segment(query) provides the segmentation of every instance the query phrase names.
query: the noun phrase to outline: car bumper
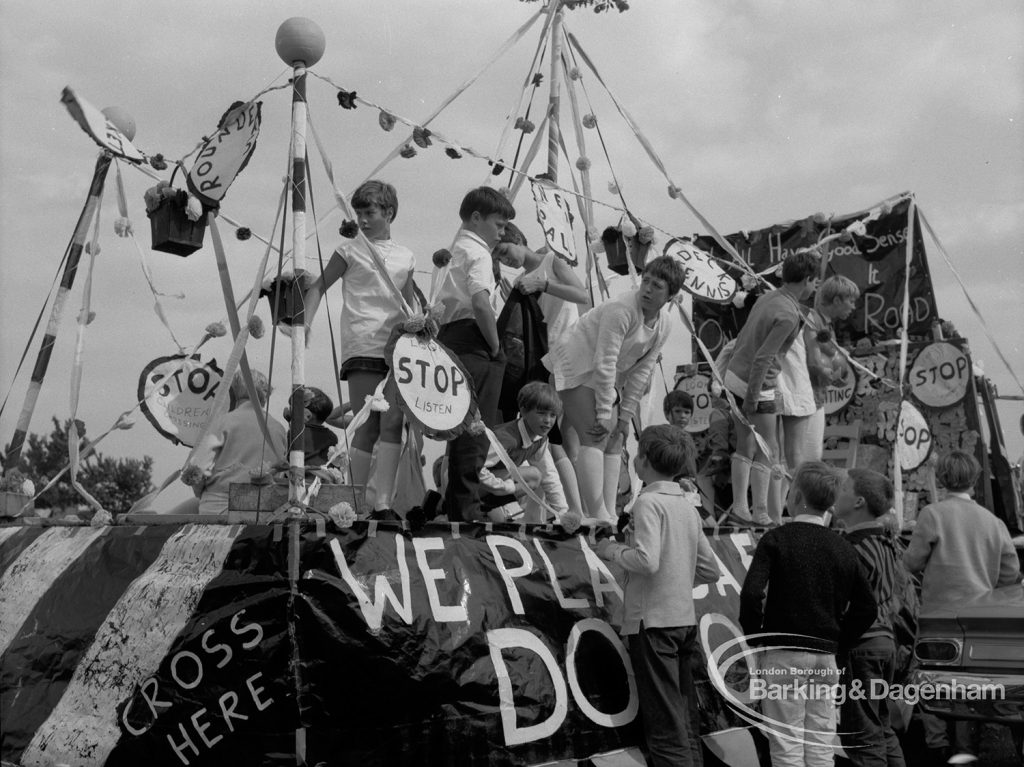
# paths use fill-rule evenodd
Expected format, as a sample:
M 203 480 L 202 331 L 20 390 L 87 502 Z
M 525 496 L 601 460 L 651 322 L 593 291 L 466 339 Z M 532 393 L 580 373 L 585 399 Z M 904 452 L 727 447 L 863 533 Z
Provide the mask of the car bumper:
M 996 673 L 983 675 L 948 670 L 917 670 L 910 678 L 918 697 L 918 705 L 927 713 L 946 719 L 978 720 L 1003 724 L 1024 724 L 1024 675 Z

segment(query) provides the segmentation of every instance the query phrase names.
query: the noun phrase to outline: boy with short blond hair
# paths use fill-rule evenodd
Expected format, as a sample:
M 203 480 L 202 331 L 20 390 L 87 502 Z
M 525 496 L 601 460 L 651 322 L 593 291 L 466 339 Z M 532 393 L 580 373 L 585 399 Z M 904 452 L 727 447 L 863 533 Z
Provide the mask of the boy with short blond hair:
M 534 381 L 523 386 L 518 395 L 519 418 L 494 428 L 494 434 L 520 472 L 530 490 L 545 501 L 559 517 L 568 510 L 564 490 L 552 457 L 547 435 L 555 424 L 562 411 L 561 401 L 555 389 L 547 383 Z M 541 523 L 546 521 L 543 508 L 529 497 L 522 486 L 513 480 L 509 471 L 502 463 L 496 450 L 492 447 L 489 451 L 484 469 L 480 473 L 481 486 L 488 492 L 481 500 L 491 521 L 506 522 L 521 509 L 523 513 L 522 522 Z
M 629 638 L 629 650 L 636 679 L 649 765 L 703 765 L 691 665 L 701 660 L 692 590 L 695 585 L 715 582 L 720 574 L 718 563 L 702 530 L 700 516 L 674 479 L 692 457 L 692 442 L 682 430 L 670 425 L 648 426 L 641 434 L 634 465 L 639 478 L 646 483 L 633 507 L 625 545 L 606 538 L 596 550 L 600 558 L 619 564 L 626 572 L 623 599 L 622 634 Z
M 496 291 L 492 255 L 508 221 L 515 217 L 514 207 L 499 191 L 488 187 L 479 187 L 466 194 L 460 206 L 459 214 L 462 224 L 451 250 L 451 260 L 443 274 L 436 299 L 443 307 L 438 340 L 457 356 L 471 378 L 481 419 L 486 426 L 493 427 L 498 424 L 498 404 L 505 363 L 499 343 L 493 300 Z M 488 441 L 486 436 L 463 433 L 448 443 L 448 481 L 441 511 L 452 521 L 481 519 L 479 474 L 487 457 Z

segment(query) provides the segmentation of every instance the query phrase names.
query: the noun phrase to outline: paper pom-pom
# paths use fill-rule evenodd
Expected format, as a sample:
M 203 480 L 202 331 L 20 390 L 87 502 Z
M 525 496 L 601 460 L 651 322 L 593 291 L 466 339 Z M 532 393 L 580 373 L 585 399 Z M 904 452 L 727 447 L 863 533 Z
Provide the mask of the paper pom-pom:
M 159 154 L 154 155 L 149 158 L 149 163 L 154 169 L 159 171 L 164 170 L 168 167 L 168 165 L 164 157 L 160 152 Z
M 95 512 L 90 522 L 90 527 L 99 527 L 111 525 L 113 524 L 113 516 L 106 510 L 101 508 Z
M 543 73 L 538 72 L 533 75 L 532 80 L 532 85 L 538 87 L 543 81 Z
M 586 156 L 581 156 L 576 160 L 575 165 L 578 170 L 582 171 L 586 171 L 590 169 L 591 165 L 591 161 Z
M 535 130 L 535 126 L 533 122 L 526 118 L 521 116 L 522 117 L 518 117 L 514 125 L 514 129 L 523 131 L 524 134 L 530 134 Z
M 412 158 L 417 154 L 417 150 L 413 145 L 409 144 L 405 144 L 400 152 L 401 157 L 408 159 Z
M 350 239 L 357 237 L 359 230 L 358 224 L 354 221 L 348 220 L 344 220 L 339 229 L 340 236 Z
M 120 217 L 115 220 L 114 225 L 115 234 L 119 237 L 127 237 L 133 233 L 132 225 L 129 219 L 125 217 Z
M 887 202 L 883 202 L 879 207 L 880 215 L 885 216 L 891 214 L 892 210 L 892 205 Z
M 815 223 L 819 225 L 823 225 L 828 222 L 829 218 L 822 212 L 818 212 L 813 215 L 812 219 Z
M 737 291 L 734 295 L 732 299 L 732 304 L 737 308 L 743 309 L 748 293 L 745 291 Z
M 582 123 L 585 128 L 590 129 L 594 129 L 597 124 L 596 116 L 592 114 L 587 114 L 582 117 Z
M 497 176 L 504 172 L 505 168 L 504 164 L 500 161 L 493 163 L 493 167 L 491 171 L 491 175 Z
M 35 485 L 31 479 L 24 479 L 19 488 L 22 495 L 31 496 L 35 496 Z
M 395 127 L 396 119 L 392 114 L 382 110 L 379 114 L 378 118 L 378 122 L 381 128 L 385 131 L 390 131 Z
M 574 81 L 579 79 L 581 75 L 579 69 L 576 67 L 572 67 L 569 72 L 569 78 Z
M 206 334 L 212 337 L 221 337 L 226 335 L 226 329 L 223 323 L 218 321 L 209 324 L 205 329 Z
M 415 127 L 413 131 L 413 140 L 415 144 L 421 148 L 428 148 L 432 143 L 430 139 L 431 131 L 422 127 Z
M 101 251 L 101 247 L 98 243 L 94 243 L 90 241 L 85 243 L 84 247 L 84 251 L 88 254 L 93 255 L 99 255 Z
M 252 234 L 251 230 L 247 227 L 239 227 L 236 231 L 236 238 L 240 241 L 245 241 L 251 238 Z
M 79 314 L 78 320 L 79 324 L 88 325 L 92 323 L 96 317 L 96 313 L 90 310 L 86 316 L 84 309 Z
M 866 227 L 863 221 L 857 220 L 846 227 L 845 231 L 853 235 L 864 237 L 867 233 Z
M 558 522 L 567 533 L 571 534 L 575 532 L 579 529 L 582 523 L 582 515 L 577 510 L 569 510 L 560 515 Z
M 126 414 L 121 414 L 114 426 L 115 429 L 122 430 L 130 430 L 135 424 L 135 420 Z
M 448 146 L 445 150 L 445 154 L 449 157 L 453 159 L 459 159 L 463 156 L 458 150 L 453 147 Z
M 443 303 L 439 302 L 429 307 L 428 312 L 429 317 L 436 322 L 439 322 L 444 315 L 445 311 L 445 307 Z
M 424 330 L 427 320 L 426 315 L 415 315 L 402 322 L 401 326 L 402 332 L 413 333 L 418 333 Z
M 610 193 L 615 195 L 619 194 L 619 188 L 617 184 L 613 181 L 608 182 L 607 188 Z
M 633 239 L 637 234 L 637 229 L 634 223 L 628 218 L 624 217 L 619 226 L 619 230 L 624 238 Z
M 478 418 L 472 421 L 467 428 L 468 434 L 475 436 L 479 436 L 485 433 L 486 425 Z
M 383 395 L 379 396 L 367 395 L 365 399 L 365 403 L 369 404 L 372 412 L 386 412 L 390 409 L 390 405 Z
M 198 221 L 203 216 L 203 207 L 198 198 L 193 195 L 189 195 L 187 201 L 185 212 L 188 219 L 194 222 Z
M 670 198 L 675 199 L 679 198 L 681 194 L 681 190 L 677 187 L 673 185 L 668 185 L 668 194 Z
M 753 275 L 745 272 L 741 277 L 741 285 L 743 290 L 750 291 L 757 287 L 757 278 Z
M 349 92 L 339 88 L 337 99 L 339 104 L 343 109 L 351 110 L 356 108 L 356 101 L 357 95 L 356 91 Z
M 350 528 L 357 518 L 353 507 L 348 503 L 343 501 L 332 506 L 328 511 L 328 515 L 332 522 L 340 529 L 346 529 Z
M 446 249 L 439 249 L 433 253 L 432 260 L 435 267 L 439 268 L 443 268 L 451 261 L 452 255 L 450 251 Z
M 649 245 L 653 241 L 654 233 L 653 227 L 649 226 L 645 226 L 640 228 L 637 234 L 638 241 L 642 244 Z
M 180 481 L 191 487 L 195 487 L 201 485 L 205 479 L 205 475 L 201 468 L 194 464 L 188 464 L 180 471 Z
M 247 325 L 249 333 L 253 338 L 258 339 L 262 338 L 265 333 L 265 327 L 263 321 L 259 316 L 254 314 L 249 319 Z

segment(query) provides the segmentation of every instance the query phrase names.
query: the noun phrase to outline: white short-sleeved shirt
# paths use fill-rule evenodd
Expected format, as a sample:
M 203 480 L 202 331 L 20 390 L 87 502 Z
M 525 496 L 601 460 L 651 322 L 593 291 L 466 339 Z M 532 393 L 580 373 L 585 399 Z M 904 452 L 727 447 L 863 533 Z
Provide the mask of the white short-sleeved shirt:
M 437 301 L 444 305 L 444 310 L 441 320 L 442 325 L 461 320 L 474 318 L 472 303 L 472 296 L 482 290 L 487 290 L 493 300 L 495 293 L 494 269 L 490 250 L 482 238 L 466 229 L 460 229 L 451 250 L 452 258 L 437 294 Z
M 548 344 L 550 348 L 572 327 L 579 318 L 579 312 L 576 304 L 546 293 L 538 295 L 538 303 L 544 316 L 548 334 Z M 548 252 L 538 269 L 539 274 L 548 280 L 557 281 L 557 277 L 554 273 L 554 260 L 557 256 L 552 252 Z
M 333 255 L 348 264 L 343 279 L 343 306 L 340 319 L 340 340 L 343 361 L 356 356 L 384 358 L 384 348 L 396 323 L 404 317 L 400 304 L 387 286 L 366 245 L 358 239 L 341 244 Z M 395 286 L 401 291 L 414 274 L 415 258 L 411 250 L 390 240 L 375 240 L 374 244 L 382 256 L 387 272 Z

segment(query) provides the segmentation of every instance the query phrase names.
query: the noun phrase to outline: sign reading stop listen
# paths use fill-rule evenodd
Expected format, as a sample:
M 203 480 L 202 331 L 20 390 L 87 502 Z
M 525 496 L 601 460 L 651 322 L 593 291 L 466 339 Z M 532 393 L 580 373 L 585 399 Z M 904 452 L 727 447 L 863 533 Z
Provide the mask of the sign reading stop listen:
M 451 439 L 462 432 L 476 411 L 475 397 L 470 377 L 457 358 L 437 341 L 429 337 L 410 333 L 404 333 L 396 337 L 389 350 L 392 380 L 397 390 L 399 403 L 404 413 L 422 428 L 427 436 L 437 439 Z

